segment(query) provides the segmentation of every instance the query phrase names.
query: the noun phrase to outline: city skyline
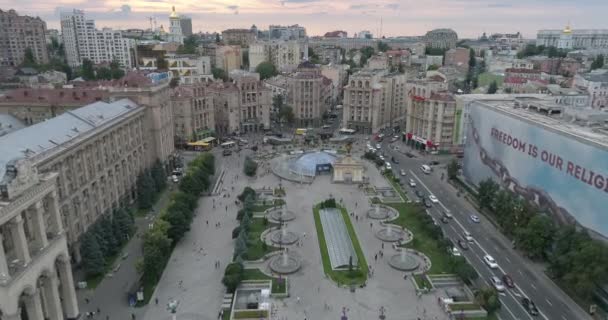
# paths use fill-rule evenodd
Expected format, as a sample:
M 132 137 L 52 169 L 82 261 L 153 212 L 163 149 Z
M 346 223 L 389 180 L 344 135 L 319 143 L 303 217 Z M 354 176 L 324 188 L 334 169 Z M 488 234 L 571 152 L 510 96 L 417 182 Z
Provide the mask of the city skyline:
M 119 0 L 80 1 L 76 0 L 37 1 L 34 11 L 31 1 L 4 0 L 0 6 L 4 10 L 15 9 L 21 14 L 38 16 L 47 22 L 48 28 L 59 28 L 59 13 L 63 10 L 80 9 L 85 11 L 88 18 L 95 20 L 98 27 L 109 27 L 121 29 L 132 28 L 150 28 L 149 17 L 156 17 L 158 27 L 162 25 L 167 28 L 171 6 L 175 5 L 178 13 L 192 17 L 194 31 L 211 32 L 234 28 L 248 28 L 255 23 L 261 29 L 267 29 L 269 24 L 299 24 L 305 26 L 309 35 L 323 35 L 326 31 L 345 30 L 351 36 L 363 30 L 370 30 L 376 37 L 380 32 L 382 20 L 382 36 L 408 36 L 423 35 L 426 31 L 437 28 L 452 28 L 463 38 L 476 38 L 483 32 L 515 33 L 519 31 L 527 38 L 534 38 L 537 30 L 561 28 L 570 23 L 574 29 L 604 29 L 601 12 L 608 12 L 608 3 L 598 0 L 579 1 L 575 4 L 570 1 L 554 1 L 540 0 L 530 3 L 520 0 L 504 3 L 493 0 L 430 0 L 423 4 L 408 0 L 387 0 L 375 2 L 338 0 L 330 3 L 314 0 L 294 0 L 272 1 L 263 0 L 233 1 L 212 1 L 201 5 L 192 1 L 181 1 L 169 2 L 154 0 L 140 0 L 127 3 Z M 471 16 L 478 22 L 471 25 Z

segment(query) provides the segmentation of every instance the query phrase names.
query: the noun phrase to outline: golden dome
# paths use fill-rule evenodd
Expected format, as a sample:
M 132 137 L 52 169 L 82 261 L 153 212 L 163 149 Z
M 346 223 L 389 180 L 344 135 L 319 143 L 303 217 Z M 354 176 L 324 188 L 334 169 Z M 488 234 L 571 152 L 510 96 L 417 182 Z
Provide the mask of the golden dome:
M 568 34 L 572 33 L 572 31 L 569 24 L 564 28 L 563 33 Z
M 179 17 L 175 10 L 175 6 L 172 6 L 172 11 L 170 15 L 170 18 L 179 18 Z

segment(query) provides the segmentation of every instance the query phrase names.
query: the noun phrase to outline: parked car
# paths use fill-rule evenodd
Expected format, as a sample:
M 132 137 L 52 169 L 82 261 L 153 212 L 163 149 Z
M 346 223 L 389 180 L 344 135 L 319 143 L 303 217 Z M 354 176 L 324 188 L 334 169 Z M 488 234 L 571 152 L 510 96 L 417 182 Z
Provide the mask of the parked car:
M 395 157 L 391 157 L 391 161 L 396 164 L 399 164 L 399 162 Z
M 412 179 L 410 179 L 409 182 L 410 187 L 415 188 L 416 186 L 416 182 Z
M 498 264 L 497 263 L 493 257 L 489 255 L 485 255 L 483 258 L 484 261 L 488 267 L 492 269 L 496 269 L 498 268 Z
M 474 242 L 474 238 L 472 236 L 468 231 L 464 231 L 464 232 L 463 236 L 466 241 L 470 243 L 473 243 Z
M 471 217 L 470 218 L 472 222 L 476 223 L 480 223 L 480 220 L 478 216 L 474 214 L 473 214 L 469 216 Z
M 444 210 L 442 213 L 444 217 L 449 218 L 447 219 L 452 219 L 453 217 L 453 216 L 449 210 Z
M 443 216 L 440 220 L 443 221 L 441 222 L 445 224 L 449 223 L 449 219 L 447 219 L 447 218 Z
M 424 198 L 424 195 L 422 191 L 418 190 L 416 190 L 415 194 L 420 198 Z
M 172 175 L 172 180 L 174 183 L 178 183 L 179 181 L 179 179 L 177 175 Z
M 408 151 L 405 155 L 409 158 L 415 158 L 415 155 L 409 152 Z
M 223 151 L 222 154 L 224 156 L 230 156 L 232 153 L 232 151 L 227 149 Z
M 391 164 L 389 162 L 385 162 L 385 167 L 387 170 L 391 170 L 392 168 Z
M 514 288 L 514 283 L 512 279 L 508 274 L 504 274 L 502 278 L 503 281 L 506 286 L 510 288 Z
M 431 161 L 430 160 L 429 165 L 438 165 L 441 163 L 438 161 Z
M 457 242 L 460 248 L 464 250 L 468 250 L 469 248 L 467 242 L 461 239 L 460 238 Z
M 385 161 L 385 157 L 383 155 L 379 155 L 379 158 L 383 161 Z
M 381 144 L 376 144 L 376 149 L 381 149 Z
M 493 275 L 490 279 L 491 282 L 493 287 L 499 292 L 503 292 L 505 291 L 505 287 L 502 282 L 498 277 L 494 276 Z
M 539 311 L 534 302 L 528 298 L 524 297 L 523 299 L 522 297 L 522 303 L 523 307 L 530 315 L 537 316 L 539 313 Z
M 434 203 L 438 203 L 439 202 L 437 198 L 435 198 L 437 197 L 431 194 L 430 196 L 429 194 L 429 197 L 430 201 Z
M 462 256 L 462 255 L 459 249 L 455 247 L 452 247 L 451 252 L 452 255 L 458 257 Z
M 400 175 L 402 176 L 406 176 L 406 174 L 405 170 L 401 169 L 400 171 Z
M 424 199 L 423 202 L 424 202 L 424 206 L 427 208 L 432 208 L 432 203 L 426 199 Z

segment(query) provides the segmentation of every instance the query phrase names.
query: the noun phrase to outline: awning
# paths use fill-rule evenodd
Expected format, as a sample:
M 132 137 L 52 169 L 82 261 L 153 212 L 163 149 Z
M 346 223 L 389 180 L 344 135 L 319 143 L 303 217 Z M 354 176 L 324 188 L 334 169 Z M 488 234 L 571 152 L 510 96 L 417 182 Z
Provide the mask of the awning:
M 193 146 L 208 147 L 209 145 L 210 144 L 202 141 L 204 140 L 199 140 L 201 141 L 191 142 L 186 145 L 191 146 Z
M 214 141 L 215 140 L 217 139 L 213 137 L 208 137 L 206 138 L 205 138 L 199 141 L 202 142 L 209 143 Z

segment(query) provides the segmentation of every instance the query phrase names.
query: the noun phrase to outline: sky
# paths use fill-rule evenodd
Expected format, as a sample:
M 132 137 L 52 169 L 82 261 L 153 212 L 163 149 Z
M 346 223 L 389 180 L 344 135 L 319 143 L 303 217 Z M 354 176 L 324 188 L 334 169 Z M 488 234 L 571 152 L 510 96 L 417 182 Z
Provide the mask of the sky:
M 0 0 L 0 10 L 16 9 L 19 14 L 39 16 L 46 21 L 49 28 L 59 28 L 59 12 L 73 8 L 85 10 L 85 14 L 96 21 L 97 28 L 107 27 L 120 28 L 150 28 L 150 17 L 155 17 L 158 25 L 168 26 L 168 16 L 173 5 L 179 14 L 190 16 L 193 22 L 193 31 L 212 32 L 232 28 L 248 28 L 254 24 L 260 29 L 267 29 L 270 24 L 299 24 L 306 27 L 308 35 L 322 35 L 326 32 L 336 30 L 346 30 L 350 36 L 363 30 L 369 30 L 376 36 L 409 36 L 422 35 L 428 30 L 447 27 L 455 30 L 461 38 L 477 38 L 482 32 L 493 33 L 509 33 L 522 32 L 526 38 L 534 38 L 538 29 L 561 29 L 569 22 L 574 29 L 608 29 L 606 14 L 608 10 L 608 0 L 413 0 L 240 0 L 177 0 L 173 1 L 157 0 Z

